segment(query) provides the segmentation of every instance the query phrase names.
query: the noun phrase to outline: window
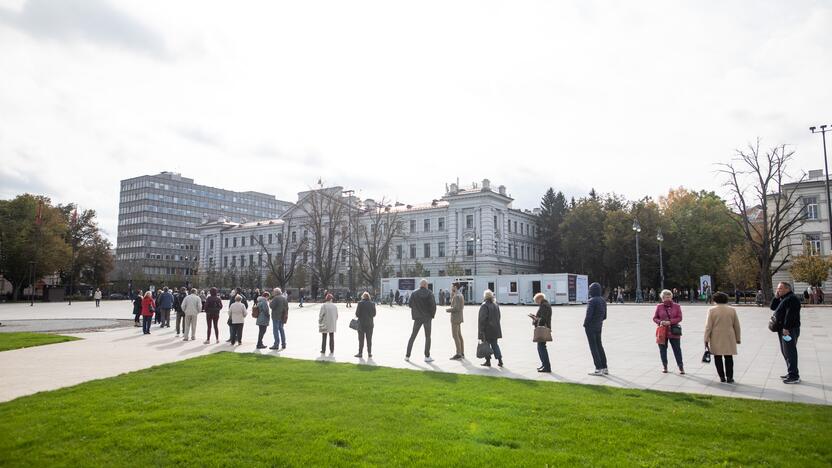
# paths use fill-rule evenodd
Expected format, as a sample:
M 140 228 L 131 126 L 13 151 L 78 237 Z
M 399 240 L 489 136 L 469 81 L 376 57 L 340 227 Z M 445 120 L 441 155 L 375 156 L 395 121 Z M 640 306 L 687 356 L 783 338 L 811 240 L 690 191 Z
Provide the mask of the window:
M 426 243 L 423 245 L 424 257 L 425 258 L 430 258 L 431 254 L 430 249 L 430 243 Z M 425 275 L 428 276 L 430 275 Z
M 518 248 L 516 244 L 515 243 L 514 250 L 514 258 L 517 259 L 518 257 Z
M 263 236 L 261 233 L 259 236 L 259 244 L 262 245 L 263 243 Z M 271 243 L 271 241 L 268 242 Z
M 246 243 L 246 239 L 243 235 L 243 237 L 241 237 L 241 247 L 245 247 Z
M 473 215 L 469 214 L 470 215 L 466 215 L 466 228 L 471 229 L 474 227 L 474 219 Z
M 412 233 L 416 232 L 416 221 L 414 220 L 410 220 L 410 232 Z
M 272 244 L 273 242 L 273 238 L 272 234 L 268 234 L 268 244 Z
M 493 217 L 493 225 L 495 232 L 498 231 L 498 218 L 495 214 Z
M 402 245 L 397 245 L 396 248 L 396 259 L 401 259 L 402 257 L 402 249 L 403 251 Z
M 235 236 L 233 239 L 233 247 L 237 247 L 237 239 Z
M 474 242 L 473 240 L 469 240 L 467 241 L 466 242 L 466 256 L 473 256 L 474 254 Z
M 253 265 L 254 264 L 253 259 L 253 254 L 250 254 L 249 257 L 249 265 Z
M 430 219 L 425 219 L 424 222 L 424 232 L 430 232 L 431 228 L 431 224 Z
M 416 244 L 410 244 L 409 246 L 410 254 L 410 258 L 416 258 Z
M 292 231 L 291 236 L 291 241 L 292 243 L 296 243 L 296 231 Z
M 224 247 L 227 248 L 229 247 L 229 243 L 228 238 L 225 238 L 224 241 Z
M 514 221 L 514 232 L 517 233 L 518 231 L 518 226 L 517 221 Z
M 212 238 L 210 241 L 209 239 L 209 250 L 212 250 L 214 247 L 214 242 Z
M 226 256 L 224 257 L 223 258 L 223 267 L 226 268 L 228 267 L 228 257 Z
M 242 255 L 240 257 L 240 267 L 243 268 L 244 268 L 246 264 L 245 263 L 245 257 L 246 256 Z
M 517 293 L 517 282 L 510 282 L 510 288 L 509 292 L 512 293 Z
M 438 220 L 438 231 L 440 231 L 440 232 L 445 230 L 445 219 L 444 217 L 440 217 Z
M 345 277 L 343 273 L 339 273 L 338 276 L 338 284 L 340 285 L 344 285 L 345 279 Z
M 818 212 L 817 197 L 805 197 L 803 198 L 805 210 L 805 215 L 806 219 L 813 220 L 818 220 Z
M 438 276 L 443 277 L 441 276 L 446 276 L 446 271 L 444 270 L 439 270 L 438 272 Z
M 817 233 L 811 234 L 806 234 L 804 240 L 809 255 L 821 255 L 822 251 L 821 246 L 822 248 L 821 239 L 821 234 Z
M 472 274 L 472 270 L 470 269 L 466 269 L 465 268 L 464 273 L 466 276 L 470 276 Z
M 438 245 L 438 257 L 442 258 L 445 257 L 445 243 L 443 242 L 439 242 Z

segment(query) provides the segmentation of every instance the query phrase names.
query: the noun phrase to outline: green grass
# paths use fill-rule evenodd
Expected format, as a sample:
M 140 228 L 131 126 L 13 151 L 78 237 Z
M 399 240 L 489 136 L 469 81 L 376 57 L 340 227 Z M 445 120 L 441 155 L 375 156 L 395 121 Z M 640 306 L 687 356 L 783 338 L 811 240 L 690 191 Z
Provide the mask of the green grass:
M 81 339 L 75 337 L 51 334 L 23 332 L 11 332 L 7 333 L 0 333 L 0 351 L 5 351 L 64 342 L 77 340 Z
M 541 466 L 584 465 L 629 466 L 733 465 L 824 466 L 832 465 L 832 407 L 818 406 L 564 384 L 305 361 L 246 354 L 220 353 L 17 399 L 0 405 L 0 466 L 145 466 L 152 465 L 227 466 L 327 466 L 350 465 Z

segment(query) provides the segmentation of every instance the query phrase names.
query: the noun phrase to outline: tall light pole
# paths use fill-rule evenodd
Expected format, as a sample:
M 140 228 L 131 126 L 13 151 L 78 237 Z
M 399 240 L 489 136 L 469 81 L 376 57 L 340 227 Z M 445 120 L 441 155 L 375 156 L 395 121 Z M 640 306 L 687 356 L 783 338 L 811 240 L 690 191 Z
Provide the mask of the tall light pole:
M 639 303 L 643 302 L 641 287 L 640 267 L 639 246 L 639 234 L 641 231 L 641 227 L 638 220 L 635 218 L 632 228 L 635 232 L 636 260 L 636 302 Z
M 476 256 L 477 252 L 477 246 L 478 240 L 476 230 L 473 233 L 466 236 L 466 240 L 473 242 L 473 258 L 474 264 L 473 275 L 476 276 L 477 274 L 477 260 Z
M 349 294 L 352 295 L 354 289 L 353 256 L 353 240 L 352 217 L 353 200 L 354 190 L 346 190 L 341 193 L 347 196 L 348 222 L 348 264 L 347 268 L 348 274 L 348 282 Z M 376 288 L 374 284 L 372 288 Z
M 829 175 L 827 155 L 825 133 L 828 131 L 832 131 L 832 128 L 827 129 L 827 125 L 820 125 L 820 130 L 816 130 L 815 125 L 809 128 L 812 133 L 821 133 L 822 137 L 824 158 L 825 174 L 826 201 L 828 216 L 828 220 L 830 228 L 830 235 L 832 235 L 832 198 L 830 198 L 830 192 Z
M 664 239 L 663 235 L 659 227 L 656 238 L 658 242 L 659 259 L 660 267 L 660 290 L 664 290 L 664 276 L 662 256 L 662 243 Z

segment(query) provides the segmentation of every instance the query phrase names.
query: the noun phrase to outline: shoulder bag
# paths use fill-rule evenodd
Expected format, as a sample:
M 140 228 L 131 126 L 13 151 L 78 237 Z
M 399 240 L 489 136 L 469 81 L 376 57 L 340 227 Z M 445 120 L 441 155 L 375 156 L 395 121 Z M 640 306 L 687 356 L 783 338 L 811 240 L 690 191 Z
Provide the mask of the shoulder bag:
M 672 323 L 669 328 L 669 331 L 671 335 L 682 336 L 682 329 L 681 325 L 677 324 L 673 325 Z M 671 320 L 669 312 L 669 307 L 665 305 L 665 310 L 669 321 Z
M 360 323 L 360 322 L 357 318 L 353 318 L 348 326 L 352 329 L 359 331 L 361 330 Z
M 476 354 L 477 358 L 489 358 L 493 353 L 491 346 L 487 341 L 482 341 L 478 344 Z
M 252 318 L 256 318 L 255 319 L 259 317 L 259 307 L 257 303 L 255 303 L 252 308 Z
M 533 342 L 549 342 L 553 341 L 552 333 L 550 328 L 543 326 L 536 326 L 534 329 L 533 338 Z

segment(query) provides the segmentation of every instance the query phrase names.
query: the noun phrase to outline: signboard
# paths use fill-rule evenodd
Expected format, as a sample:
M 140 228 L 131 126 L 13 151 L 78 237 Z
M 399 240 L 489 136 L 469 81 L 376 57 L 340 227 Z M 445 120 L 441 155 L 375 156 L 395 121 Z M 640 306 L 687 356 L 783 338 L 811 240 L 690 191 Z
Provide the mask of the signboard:
M 709 296 L 712 292 L 712 287 L 711 289 L 712 281 L 710 275 L 702 275 L 700 278 L 700 293 L 709 294 Z
M 577 299 L 577 275 L 570 274 L 568 277 L 568 298 L 569 302 L 575 302 Z
M 398 289 L 401 290 L 412 291 L 416 289 L 415 286 L 415 279 L 399 279 L 398 282 Z

